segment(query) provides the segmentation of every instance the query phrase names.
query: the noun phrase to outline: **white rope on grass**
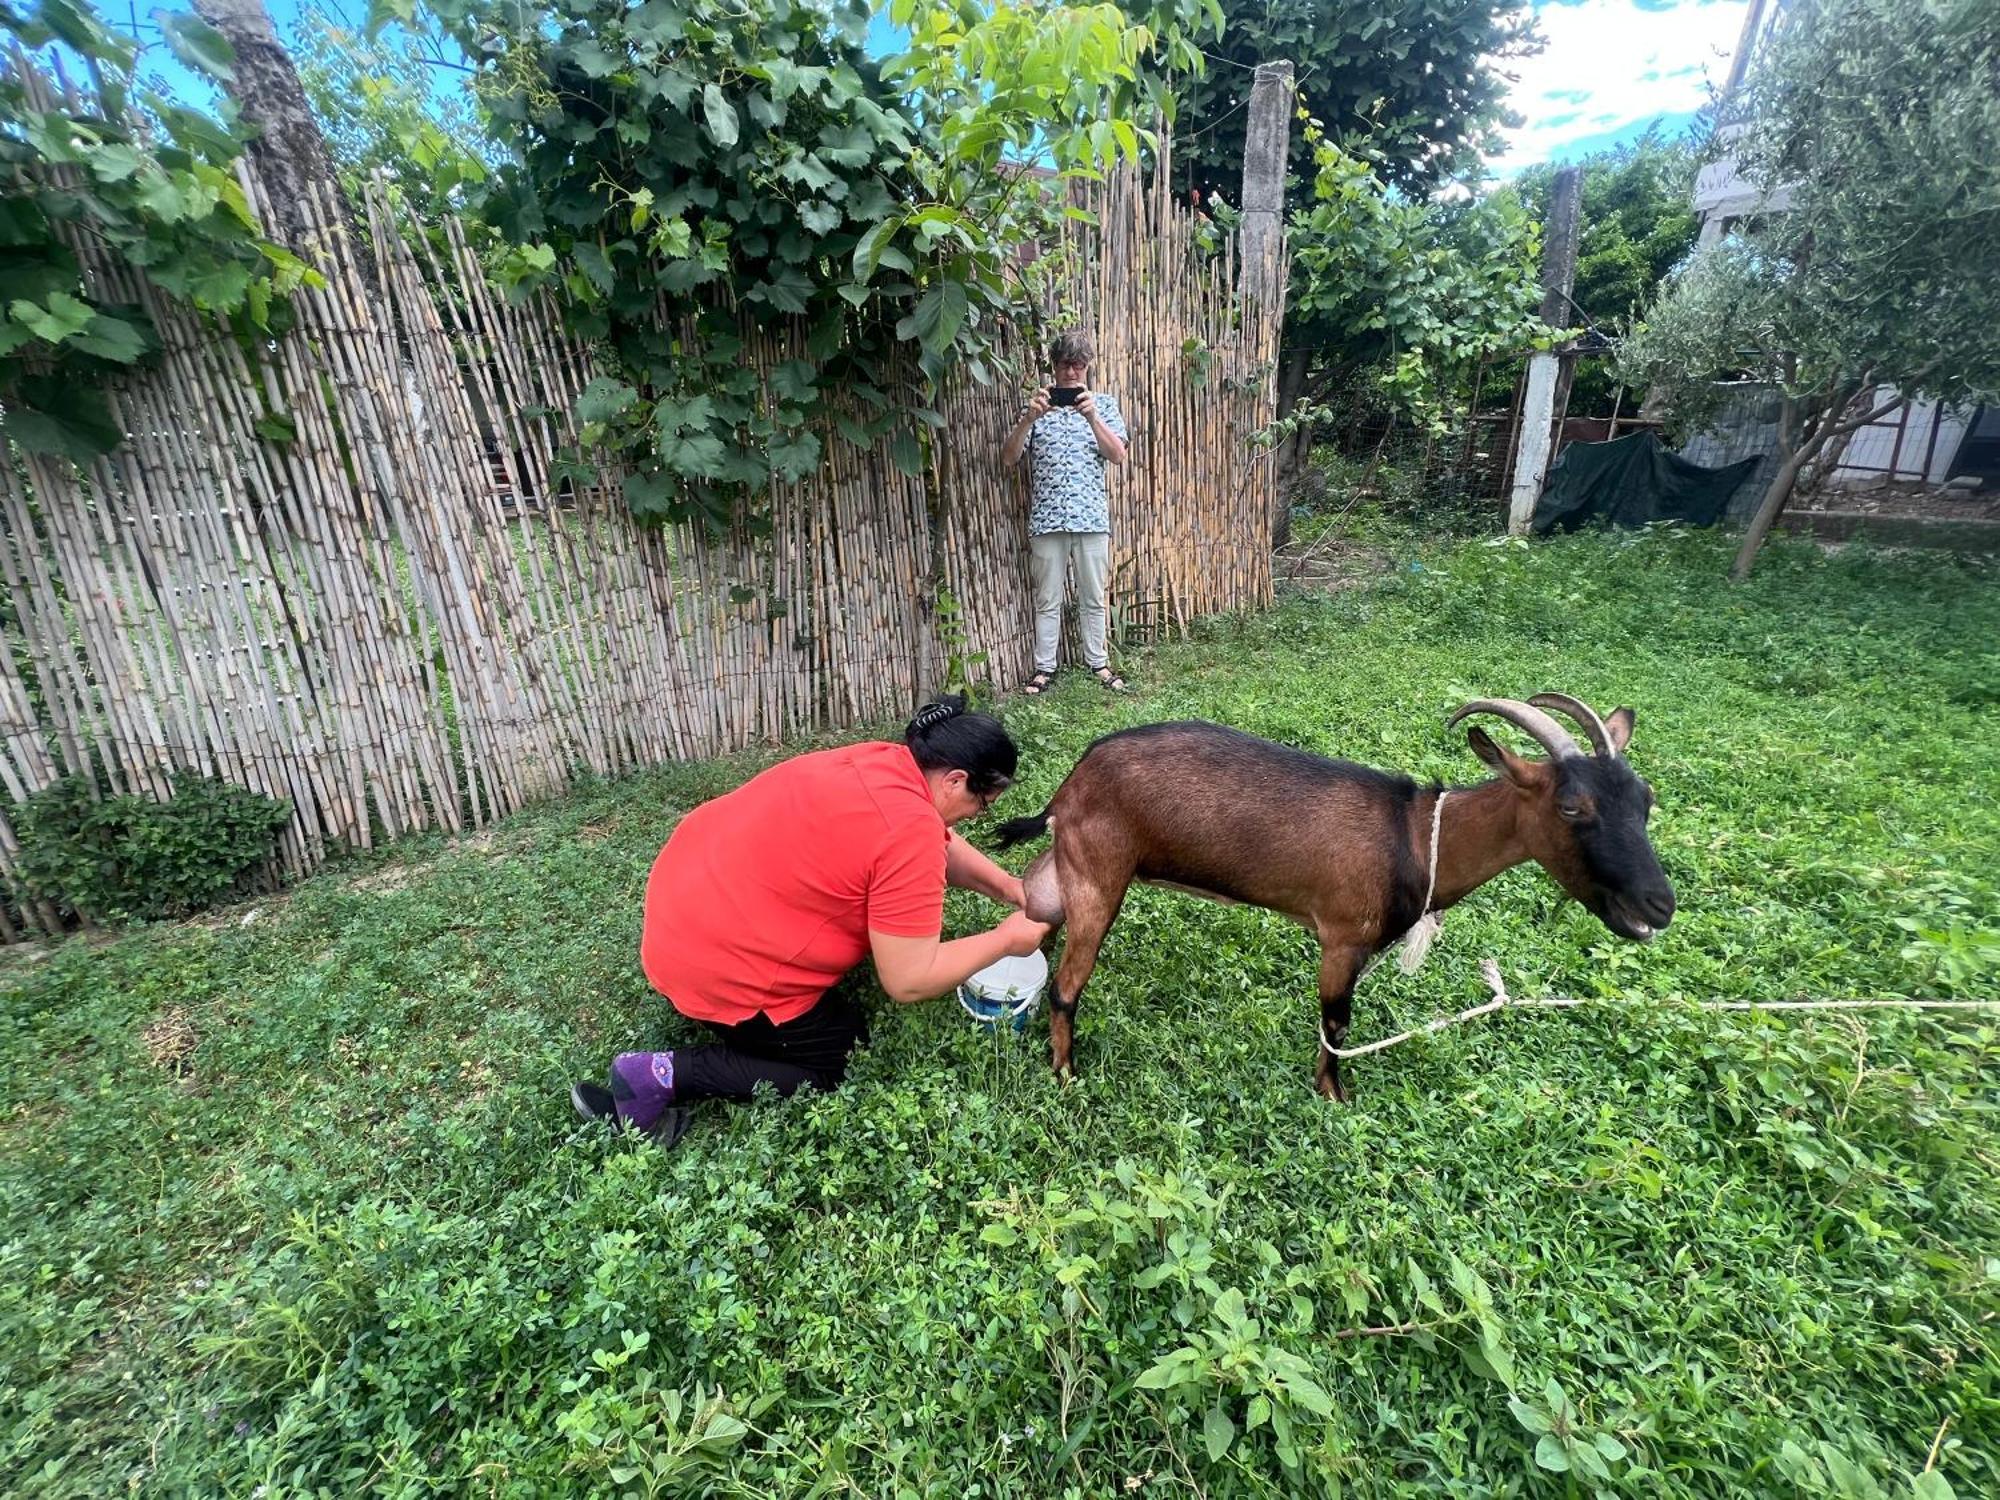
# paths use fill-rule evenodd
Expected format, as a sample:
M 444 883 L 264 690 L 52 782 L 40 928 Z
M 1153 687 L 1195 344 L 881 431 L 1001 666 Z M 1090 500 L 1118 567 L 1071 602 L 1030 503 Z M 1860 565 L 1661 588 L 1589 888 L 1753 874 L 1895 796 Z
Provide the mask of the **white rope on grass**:
M 1497 962 L 1489 956 L 1480 960 L 1480 973 L 1495 998 L 1452 1016 L 1437 1018 L 1421 1026 L 1387 1038 L 1356 1047 L 1336 1049 L 1328 1045 L 1322 1033 L 1321 1046 L 1333 1059 L 1344 1060 L 1367 1055 L 1505 1008 L 1570 1008 L 1594 1003 L 1585 998 L 1553 997 L 1518 999 L 1507 994 Z M 2000 1010 L 2000 1000 L 1862 999 L 1827 999 L 1790 1001 L 1719 1000 L 1692 1002 L 1698 1009 L 1738 1011 L 1763 1010 L 1843 1010 L 1866 1009 L 1939 1010 Z

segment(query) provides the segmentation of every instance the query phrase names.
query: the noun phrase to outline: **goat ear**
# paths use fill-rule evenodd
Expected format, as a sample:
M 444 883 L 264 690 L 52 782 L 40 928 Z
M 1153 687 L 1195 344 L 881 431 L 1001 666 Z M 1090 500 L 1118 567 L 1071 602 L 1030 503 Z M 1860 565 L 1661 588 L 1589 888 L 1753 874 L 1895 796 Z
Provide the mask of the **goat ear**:
M 1635 710 L 1630 707 L 1620 707 L 1605 719 L 1605 724 L 1614 748 L 1622 755 L 1630 742 L 1636 718 Z
M 1506 749 L 1481 728 L 1474 728 L 1468 731 L 1467 742 L 1474 754 L 1493 771 L 1517 785 L 1527 785 L 1534 775 L 1529 763 Z

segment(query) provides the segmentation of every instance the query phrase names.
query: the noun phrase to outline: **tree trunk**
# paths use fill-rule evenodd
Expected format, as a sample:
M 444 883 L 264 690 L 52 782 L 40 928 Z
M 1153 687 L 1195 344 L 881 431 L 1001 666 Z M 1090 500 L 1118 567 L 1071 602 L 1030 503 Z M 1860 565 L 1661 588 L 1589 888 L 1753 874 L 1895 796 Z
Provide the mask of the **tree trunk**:
M 1796 399 L 1788 393 L 1784 396 L 1778 425 L 1779 447 L 1783 460 L 1754 516 L 1730 570 L 1731 581 L 1740 582 L 1748 577 L 1758 552 L 1797 489 L 1799 477 L 1835 432 L 1836 418 L 1845 412 L 1853 397 L 1850 391 L 1845 389 L 1823 396 L 1814 421 L 1802 421 Z
M 1791 497 L 1797 492 L 1800 475 L 1820 457 L 1829 453 L 1836 464 L 1851 434 L 1895 404 L 1894 399 L 1874 409 L 1866 398 L 1876 387 L 1871 373 L 1867 373 L 1823 397 L 1815 419 L 1801 425 L 1794 398 L 1786 394 L 1779 423 L 1780 450 L 1784 458 L 1752 521 L 1730 570 L 1731 581 L 1742 582 L 1749 574 L 1760 549 Z M 1800 441 L 1799 433 L 1809 434 Z
M 1730 571 L 1731 581 L 1740 582 L 1747 578 L 1761 547 L 1795 490 L 1799 472 L 1810 459 L 1817 445 L 1809 444 L 1785 460 L 1772 482 L 1746 534 Z
M 1289 542 L 1290 514 L 1294 490 L 1309 461 L 1312 439 L 1311 426 L 1302 423 L 1298 430 L 1281 440 L 1275 454 L 1275 495 L 1272 522 L 1272 545 L 1274 552 Z M 1280 420 L 1290 416 L 1297 407 L 1305 389 L 1311 361 L 1310 350 L 1292 349 L 1281 354 L 1277 383 L 1277 415 Z
M 310 261 L 312 242 L 325 226 L 314 209 L 315 191 L 330 190 L 344 217 L 352 218 L 292 61 L 276 33 L 262 0 L 194 0 L 194 10 L 228 40 L 235 50 L 234 81 L 227 86 L 248 120 L 260 129 L 246 151 L 266 192 L 274 222 L 263 226 L 267 235 Z

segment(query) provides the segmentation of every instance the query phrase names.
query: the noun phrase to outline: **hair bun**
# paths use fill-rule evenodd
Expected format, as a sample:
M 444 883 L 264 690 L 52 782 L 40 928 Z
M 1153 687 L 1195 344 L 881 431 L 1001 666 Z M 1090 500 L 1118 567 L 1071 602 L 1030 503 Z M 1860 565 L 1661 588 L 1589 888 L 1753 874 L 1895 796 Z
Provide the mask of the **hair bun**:
M 927 704 L 918 711 L 910 725 L 910 734 L 922 734 L 966 711 L 964 698 L 955 696 Z

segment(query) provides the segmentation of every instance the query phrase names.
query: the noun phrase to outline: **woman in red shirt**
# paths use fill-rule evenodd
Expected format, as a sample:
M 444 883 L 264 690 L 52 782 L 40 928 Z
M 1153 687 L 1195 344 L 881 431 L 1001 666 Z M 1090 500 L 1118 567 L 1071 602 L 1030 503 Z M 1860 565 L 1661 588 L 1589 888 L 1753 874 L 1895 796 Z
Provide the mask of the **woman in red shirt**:
M 1018 751 L 999 722 L 950 697 L 920 710 L 900 743 L 872 742 L 795 757 L 684 817 L 655 861 L 646 892 L 641 958 L 648 979 L 680 1013 L 705 1024 L 718 1041 L 660 1052 L 621 1054 L 611 1065 L 609 1087 L 580 1081 L 571 1090 L 579 1114 L 641 1130 L 671 1145 L 685 1127 L 687 1104 L 706 1098 L 748 1099 L 759 1081 L 787 1096 L 806 1083 L 828 1090 L 842 1080 L 851 1049 L 867 1039 L 865 1014 L 853 995 L 834 990 L 846 973 L 871 956 L 883 990 L 899 1003 L 932 999 L 1003 956 L 1025 954 L 1038 947 L 1050 929 L 1025 917 L 1020 882 L 950 830 L 991 807 L 1014 779 Z M 1017 910 L 986 933 L 947 941 L 941 933 L 945 886 L 973 889 Z

